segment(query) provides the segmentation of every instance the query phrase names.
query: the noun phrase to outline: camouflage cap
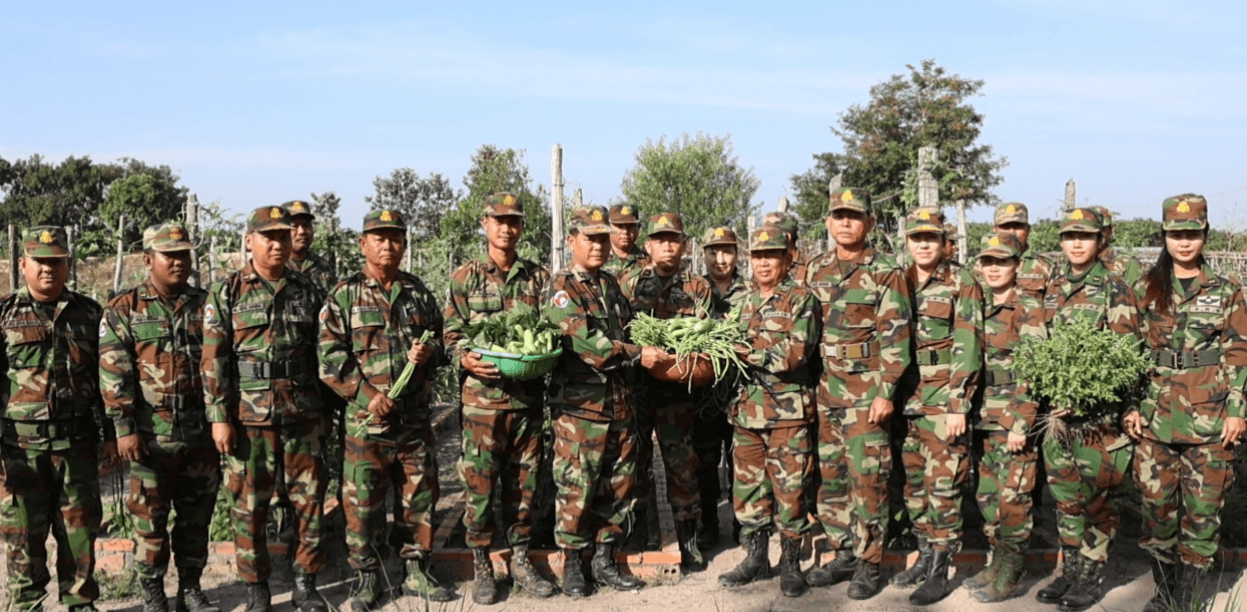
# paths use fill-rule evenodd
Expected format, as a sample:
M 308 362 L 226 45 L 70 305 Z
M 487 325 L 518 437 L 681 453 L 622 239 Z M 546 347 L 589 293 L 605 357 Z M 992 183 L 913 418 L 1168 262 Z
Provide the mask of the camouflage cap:
M 719 226 L 707 230 L 703 240 L 703 247 L 719 245 L 729 245 L 734 247 L 738 245 L 738 239 L 734 230 L 727 226 Z
M 569 230 L 587 235 L 608 234 L 612 231 L 607 221 L 608 217 L 607 209 L 600 206 L 583 206 L 572 210 L 568 226 Z
M 1020 259 L 1022 254 L 1021 243 L 1014 234 L 1007 232 L 993 232 L 983 237 L 982 248 L 976 257 L 981 258 L 989 256 L 1003 259 L 1012 258 Z
M 913 235 L 923 233 L 931 233 L 945 235 L 945 219 L 942 210 L 932 207 L 925 207 L 912 210 L 906 215 L 906 235 Z
M 1204 197 L 1200 195 L 1187 193 L 1165 199 L 1162 205 L 1163 209 L 1163 230 L 1202 230 L 1208 228 L 1207 211 L 1207 203 Z
M 842 209 L 854 210 L 859 212 L 868 213 L 870 204 L 870 195 L 865 189 L 843 187 L 832 191 L 830 195 L 830 207 L 829 212 Z
M 1059 233 L 1076 232 L 1084 232 L 1099 233 L 1103 228 L 1102 221 L 1098 212 L 1092 208 L 1077 208 L 1065 213 L 1059 229 Z
M 194 245 L 189 241 L 189 234 L 181 224 L 171 222 L 149 226 L 143 233 L 143 249 L 163 252 L 174 252 L 194 249 Z
M 506 192 L 497 192 L 490 195 L 486 200 L 484 206 L 484 215 L 493 217 L 508 216 L 514 216 L 525 217 L 523 205 L 519 198 L 514 194 Z
M 629 204 L 617 204 L 611 206 L 609 210 L 609 223 L 615 225 L 640 224 L 640 210 L 636 207 Z
M 772 225 L 782 228 L 789 236 L 790 240 L 795 238 L 799 231 L 799 222 L 797 218 L 784 212 L 773 212 L 767 214 L 763 220 L 763 225 Z
M 946 222 L 944 225 L 944 231 L 947 238 L 951 240 L 959 237 L 958 229 L 954 224 L 950 222 Z
M 406 224 L 402 214 L 397 211 L 385 209 L 386 210 L 372 211 L 366 214 L 363 221 L 363 232 L 386 229 L 393 229 L 406 230 Z
M 666 212 L 654 215 L 650 219 L 650 227 L 649 236 L 653 236 L 657 234 L 671 233 L 683 236 L 685 235 L 681 216 L 677 213 Z
M 782 228 L 772 225 L 765 225 L 752 234 L 749 246 L 750 252 L 754 252 L 770 250 L 788 250 L 789 244 L 787 233 Z
M 291 217 L 307 216 L 310 217 L 315 218 L 315 216 L 312 212 L 311 206 L 308 202 L 300 200 L 295 200 L 284 203 L 282 207 L 288 211 Z
M 1029 215 L 1027 206 L 1019 202 L 1009 202 L 998 205 L 995 210 L 994 221 L 994 225 L 999 226 L 1011 223 L 1020 223 L 1029 225 Z
M 266 206 L 255 209 L 248 219 L 247 226 L 248 233 L 282 229 L 293 229 L 290 213 L 286 209 L 280 206 Z
M 35 226 L 27 229 L 22 233 L 23 249 L 24 255 L 28 257 L 47 258 L 61 258 L 69 256 L 67 232 L 61 226 Z
M 1113 226 L 1113 217 L 1111 212 L 1107 207 L 1101 206 L 1092 206 L 1101 217 L 1101 224 L 1103 228 L 1109 228 Z

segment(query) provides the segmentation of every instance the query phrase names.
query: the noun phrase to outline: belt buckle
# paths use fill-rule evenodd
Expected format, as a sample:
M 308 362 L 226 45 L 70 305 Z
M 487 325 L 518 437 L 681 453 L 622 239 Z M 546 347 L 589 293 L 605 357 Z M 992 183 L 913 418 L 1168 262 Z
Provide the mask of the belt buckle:
M 853 345 L 845 345 L 845 358 L 852 359 L 861 359 L 868 356 L 864 350 L 862 344 L 857 344 Z

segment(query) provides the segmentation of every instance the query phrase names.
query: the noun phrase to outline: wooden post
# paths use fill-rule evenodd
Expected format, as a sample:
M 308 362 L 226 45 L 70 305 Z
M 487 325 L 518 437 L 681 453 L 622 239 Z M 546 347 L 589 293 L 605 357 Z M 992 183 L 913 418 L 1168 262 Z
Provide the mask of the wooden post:
M 412 231 L 410 226 L 407 226 L 406 231 L 406 244 L 408 248 L 406 249 L 405 258 L 406 271 L 411 274 L 413 269 L 412 266 Z
M 77 290 L 76 277 L 76 265 L 74 227 L 72 226 L 66 227 L 69 258 L 69 279 L 68 286 L 72 289 Z
M 186 223 L 190 242 L 197 247 L 191 250 L 191 263 L 193 272 L 191 276 L 191 280 L 197 288 L 203 286 L 201 265 L 198 250 L 198 241 L 200 236 L 198 215 L 199 207 L 198 199 L 194 193 L 188 196 L 186 207 Z
M 937 148 L 929 146 L 919 148 L 918 207 L 939 207 L 938 183 L 932 173 L 932 168 L 937 160 Z M 905 228 L 904 215 L 897 219 L 899 244 L 905 245 Z
M 1076 185 L 1074 179 L 1070 178 L 1065 185 L 1065 190 L 1063 211 L 1066 212 L 1073 210 L 1076 205 Z
M 843 186 L 843 173 L 839 173 L 829 180 L 828 189 L 829 199 L 831 193 Z M 829 231 L 826 235 L 826 251 L 829 253 L 834 246 L 834 240 Z
M 551 200 L 551 209 L 552 223 L 550 257 L 550 271 L 555 272 L 561 270 L 564 266 L 563 249 L 565 244 L 563 192 L 564 185 L 562 170 L 562 146 L 556 143 L 552 149 L 551 170 L 552 179 Z
M 789 202 L 786 196 L 780 196 L 777 207 L 778 212 L 783 213 L 787 213 L 789 206 Z
M 120 291 L 122 278 L 124 253 L 123 247 L 124 243 L 124 227 L 125 215 L 119 215 L 117 230 L 116 257 L 112 287 L 114 295 Z
M 245 268 L 247 261 L 246 237 L 247 233 L 246 229 L 242 229 L 240 236 L 240 245 L 239 249 L 240 259 L 239 270 Z
M 8 245 L 10 265 L 10 292 L 17 292 L 19 280 L 18 267 L 18 251 L 19 247 L 16 231 L 16 227 L 12 224 L 8 224 Z
M 217 239 L 215 235 L 213 235 L 210 241 L 208 256 L 208 285 L 210 286 L 216 282 L 216 271 L 218 263 L 217 258 Z
M 583 193 L 581 188 L 577 188 L 574 193 L 572 203 L 574 208 L 578 208 L 583 206 Z
M 958 263 L 965 267 L 968 256 L 968 228 L 965 199 L 958 199 L 956 203 L 958 218 L 958 230 L 959 234 L 958 241 Z

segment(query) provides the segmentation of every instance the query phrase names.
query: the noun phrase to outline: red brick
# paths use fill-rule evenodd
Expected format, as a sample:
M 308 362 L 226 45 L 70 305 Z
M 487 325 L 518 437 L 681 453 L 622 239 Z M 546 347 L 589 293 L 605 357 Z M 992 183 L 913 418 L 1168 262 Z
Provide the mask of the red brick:
M 95 567 L 96 571 L 105 573 L 118 574 L 122 573 L 126 569 L 125 556 L 122 554 L 111 554 L 97 557 Z

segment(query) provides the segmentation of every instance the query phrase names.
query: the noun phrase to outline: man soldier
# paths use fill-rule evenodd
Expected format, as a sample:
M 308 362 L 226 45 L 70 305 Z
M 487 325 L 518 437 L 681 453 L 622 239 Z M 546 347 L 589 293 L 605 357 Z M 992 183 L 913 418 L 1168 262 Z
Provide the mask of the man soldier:
M 752 234 L 749 247 L 754 283 L 742 303 L 739 319 L 745 329 L 745 338 L 735 348 L 749 375 L 730 411 L 733 431 L 733 506 L 742 527 L 740 536 L 747 556 L 735 569 L 718 577 L 721 585 L 729 587 L 741 586 L 769 575 L 768 541 L 772 526 L 779 531 L 782 555 L 780 591 L 787 597 L 799 597 L 810 590 L 800 570 L 800 544 L 810 526 L 804 491 L 813 469 L 813 443 L 810 424 L 814 417 L 816 364 L 819 328 L 817 299 L 789 275 L 790 254 L 787 233 L 776 226 L 765 226 Z
M 335 285 L 320 314 L 320 378 L 348 402 L 345 418 L 344 505 L 350 566 L 360 574 L 351 609 L 362 612 L 375 606 L 387 581 L 379 576 L 386 547 L 386 498 L 390 485 L 399 504 L 391 539 L 405 563 L 404 593 L 439 602 L 452 600 L 453 591 L 440 585 L 429 571 L 433 541 L 432 515 L 440 493 L 436 457 L 436 439 L 430 423 L 431 382 L 436 368 L 445 362 L 441 332 L 444 321 L 435 297 L 417 276 L 398 270 L 406 246 L 405 221 L 396 211 L 382 210 L 366 214 L 359 243 L 366 263 L 362 271 Z M 398 392 L 392 390 L 408 363 L 414 368 L 408 384 Z
M 1092 206 L 1094 210 L 1100 214 L 1103 227 L 1102 234 L 1103 238 L 1102 245 L 1099 255 L 1100 260 L 1110 272 L 1121 276 L 1126 282 L 1132 286 L 1142 278 L 1144 271 L 1141 263 L 1134 255 L 1118 253 L 1112 247 L 1114 232 L 1112 212 L 1106 207 L 1102 206 Z
M 808 262 L 798 247 L 799 227 L 799 220 L 794 216 L 784 212 L 771 212 L 764 217 L 763 225 L 773 225 L 782 229 L 788 237 L 788 250 L 792 262 L 789 269 L 789 274 L 796 283 L 804 284 L 807 272 Z
M 289 213 L 293 227 L 291 236 L 292 248 L 290 257 L 286 265 L 291 268 L 302 273 L 310 278 L 322 293 L 326 293 L 337 283 L 337 275 L 331 263 L 322 257 L 310 251 L 315 235 L 314 223 L 315 217 L 308 202 L 294 199 L 282 205 Z
M 225 484 L 232 497 L 237 571 L 248 590 L 247 612 L 266 612 L 272 608 L 268 582 L 271 572 L 265 529 L 274 492 L 282 480 L 296 514 L 295 585 L 293 603 L 303 612 L 325 612 L 327 608 L 316 588 L 316 575 L 324 566 L 321 519 L 326 488 L 321 450 L 324 428 L 322 403 L 318 392 L 316 350 L 319 291 L 308 277 L 285 266 L 291 252 L 291 218 L 284 208 L 275 206 L 257 208 L 248 219 L 246 241 L 251 261 L 215 285 L 204 308 L 203 389 L 214 445 L 226 457 Z
M 525 213 L 522 202 L 512 193 L 493 193 L 487 198 L 481 223 L 487 241 L 487 254 L 458 268 L 450 278 L 450 298 L 445 309 L 445 346 L 461 383 L 462 425 L 462 458 L 458 467 L 468 498 L 463 520 L 466 531 L 465 541 L 473 553 L 475 573 L 474 602 L 484 605 L 495 603 L 497 595 L 489 549 L 494 536 L 493 503 L 496 482 L 500 483 L 505 532 L 512 551 L 510 575 L 525 592 L 538 598 L 554 595 L 555 587 L 539 575 L 527 555 L 532 532 L 533 508 L 542 454 L 542 441 L 544 381 L 540 378 L 522 382 L 503 378 L 497 367 L 472 350 L 465 328 L 518 308 L 540 309 L 541 292 L 550 278 L 547 269 L 518 255 L 516 249 L 524 228 Z
M 714 316 L 723 317 L 742 301 L 749 289 L 748 284 L 738 271 L 738 240 L 736 232 L 729 226 L 719 226 L 707 230 L 702 243 L 704 258 L 707 272 L 703 277 L 709 282 L 712 291 Z
M 867 237 L 874 226 L 869 194 L 863 189 L 841 188 L 831 192 L 827 228 L 836 243 L 835 249 L 811 261 L 806 282 L 821 304 L 823 369 L 818 388 L 818 461 L 821 479 L 817 495 L 817 515 L 836 559 L 808 571 L 811 586 L 827 586 L 852 578 L 847 595 L 860 601 L 874 596 L 882 586 L 880 567 L 883 558 L 889 506 L 888 481 L 892 466 L 889 423 L 895 388 L 910 361 L 910 304 L 903 274 L 892 258 L 867 246 Z
M 209 292 L 189 285 L 193 245 L 185 228 L 174 222 L 147 227 L 143 236 L 143 263 L 149 274 L 145 282 L 113 298 L 106 309 L 101 329 L 99 378 L 106 411 L 117 431 L 119 457 L 130 463 L 130 494 L 127 505 L 135 521 L 135 568 L 144 589 L 144 612 L 168 612 L 164 580 L 172 552 L 178 572 L 178 612 L 218 612 L 200 589 L 200 578 L 208 558 L 209 529 L 220 479 L 220 459 L 207 426 L 200 368 L 203 344 L 203 309 Z M 175 512 L 173 528 L 169 529 L 170 512 Z
M 912 210 L 906 218 L 906 243 L 911 262 L 906 272 L 912 299 L 914 363 L 903 378 L 897 400 L 904 403 L 902 458 L 906 478 L 904 489 L 905 504 L 918 539 L 919 559 L 912 567 L 892 577 L 892 585 L 918 588 L 908 597 L 911 604 L 920 606 L 933 604 L 949 594 L 948 571 L 951 556 L 960 550 L 963 523 L 960 510 L 962 490 L 969 474 L 970 462 L 967 420 L 983 363 L 982 333 L 983 319 L 983 294 L 970 272 L 945 260 L 945 223 L 939 208 L 923 208 Z
M 1029 249 L 1029 237 L 1032 227 L 1029 221 L 1028 207 L 1020 202 L 1009 202 L 997 205 L 994 215 L 994 231 L 1014 235 L 1018 240 L 1023 251 L 1016 276 L 1017 287 L 1042 301 L 1047 283 L 1053 272 L 1054 263 L 1048 257 Z M 976 279 L 981 283 L 984 279 L 977 260 L 974 267 Z
M 611 229 L 610 240 L 610 252 L 607 256 L 607 261 L 602 270 L 610 273 L 620 282 L 630 274 L 638 272 L 648 263 L 649 255 L 635 244 L 639 235 L 641 211 L 636 207 L 628 204 L 618 204 L 610 207 L 609 214 L 609 221 Z
M 645 420 L 638 429 L 640 448 L 638 471 L 646 490 L 638 497 L 644 501 L 652 493 L 649 471 L 652 459 L 651 430 L 656 433 L 664 464 L 669 500 L 673 510 L 683 567 L 690 572 L 704 571 L 706 564 L 698 545 L 697 525 L 703 513 L 697 479 L 698 459 L 693 449 L 692 432 L 696 407 L 693 395 L 686 384 L 661 381 L 646 375 L 646 401 L 637 421 Z M 686 244 L 681 215 L 666 211 L 651 217 L 646 247 L 650 255 L 649 263 L 637 273 L 628 275 L 621 283 L 633 314 L 643 312 L 659 319 L 682 318 L 709 318 L 713 307 L 711 284 L 681 267 Z
M 603 207 L 579 207 L 570 214 L 568 243 L 572 253 L 572 262 L 554 275 L 547 291 L 546 318 L 561 327 L 563 353 L 550 380 L 549 402 L 554 423 L 553 474 L 557 489 L 555 541 L 563 553 L 563 593 L 584 598 L 590 591 L 582 572 L 581 550 L 596 545 L 591 566 L 595 580 L 618 590 L 636 590 L 646 585 L 640 579 L 621 573 L 614 558 L 614 546 L 624 541 L 634 502 L 638 444 L 629 373 L 639 360 L 647 366 L 662 357 L 663 351 L 655 347 L 640 347 L 626 342 L 624 328 L 630 319 L 630 311 L 613 275 L 600 273 L 608 254 L 610 229 Z
M 6 547 L 9 605 L 20 611 L 42 610 L 48 581 L 46 541 L 51 530 L 56 543 L 59 600 L 72 612 L 92 611 L 100 590 L 94 576 L 94 545 L 102 520 L 98 474 L 100 456 L 97 452 L 102 428 L 104 456 L 115 457 L 114 428 L 105 416 L 97 382 L 99 333 L 102 311 L 95 301 L 65 287 L 69 271 L 67 237 L 62 227 L 38 226 L 23 231 L 23 254 L 18 263 L 26 285 L 0 301 L 0 325 L 3 329 L 3 368 L 9 380 L 0 398 L 4 402 L 2 444 L 0 448 L 6 498 L 0 517 Z
M 960 263 L 957 258 L 958 256 L 959 245 L 958 240 L 960 237 L 956 226 L 950 222 L 946 222 L 943 227 L 945 236 L 944 245 L 944 260 L 959 267 Z

